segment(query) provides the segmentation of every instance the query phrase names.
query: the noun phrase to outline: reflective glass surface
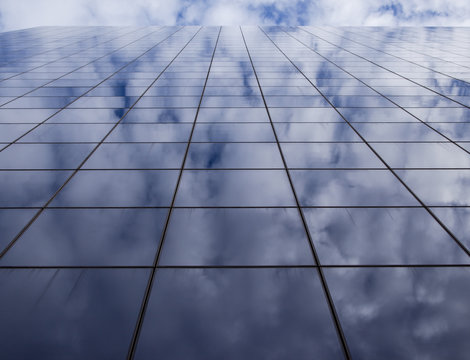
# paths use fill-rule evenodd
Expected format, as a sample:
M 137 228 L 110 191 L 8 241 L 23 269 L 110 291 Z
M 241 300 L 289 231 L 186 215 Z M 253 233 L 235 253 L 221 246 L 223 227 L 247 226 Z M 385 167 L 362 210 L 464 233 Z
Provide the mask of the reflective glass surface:
M 470 316 L 468 305 L 470 294 L 467 284 L 470 279 L 470 268 L 357 268 L 355 269 L 326 269 L 325 271 L 344 331 L 353 356 L 362 359 L 389 358 L 416 358 L 439 359 L 446 358 L 465 359 L 470 349 L 466 337 L 470 330 L 469 322 L 463 320 Z
M 0 283 L 2 290 L 2 305 L 9 310 L 0 312 L 3 356 L 10 359 L 49 358 L 92 359 L 125 357 L 127 350 L 127 344 L 131 336 L 149 273 L 146 269 L 20 269 L 12 270 L 2 269 L 0 273 Z M 103 346 L 103 334 L 106 334 L 106 342 L 107 346 Z
M 168 209 L 47 209 L 39 217 L 0 261 L 1 264 L 32 266 L 80 266 L 119 265 L 123 266 L 138 265 L 152 265 L 161 236 Z
M 170 26 L 100 27 L 43 27 L 0 33 L 0 308 L 0 358 L 11 359 L 324 359 L 468 359 L 470 242 L 470 33 L 468 28 L 267 26 Z
M 247 209 L 233 208 L 231 209 L 177 209 L 173 212 L 165 242 L 161 261 L 162 265 L 274 265 L 313 264 L 313 258 L 308 244 L 308 240 L 297 209 Z
M 336 359 L 342 356 L 336 335 L 328 312 L 328 308 L 315 269 L 200 269 L 182 270 L 162 269 L 157 271 L 155 285 L 152 291 L 147 316 L 144 323 L 136 354 L 136 359 L 146 359 L 156 357 L 169 359 L 192 358 L 217 359 L 221 357 L 232 359 L 249 358 L 284 358 L 309 359 L 313 351 L 321 359 Z

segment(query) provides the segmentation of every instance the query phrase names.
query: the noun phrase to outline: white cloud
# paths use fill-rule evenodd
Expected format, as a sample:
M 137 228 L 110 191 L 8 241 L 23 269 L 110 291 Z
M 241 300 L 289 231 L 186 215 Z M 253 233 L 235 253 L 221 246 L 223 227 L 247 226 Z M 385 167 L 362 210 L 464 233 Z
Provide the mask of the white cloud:
M 470 25 L 470 2 L 466 0 L 411 0 L 401 1 L 379 0 L 276 0 L 146 0 L 2 0 L 0 4 L 0 30 L 5 31 L 36 26 L 55 25 L 162 25 L 189 24 L 218 25 L 253 24 L 325 25 L 341 26 L 354 25 L 445 25 L 449 26 Z

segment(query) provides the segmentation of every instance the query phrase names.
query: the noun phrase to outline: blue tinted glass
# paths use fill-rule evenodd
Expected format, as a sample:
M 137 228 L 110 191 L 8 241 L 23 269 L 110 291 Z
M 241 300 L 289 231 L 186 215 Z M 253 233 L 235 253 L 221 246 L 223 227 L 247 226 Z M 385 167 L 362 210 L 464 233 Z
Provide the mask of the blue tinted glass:
M 168 359 L 193 358 L 216 359 L 222 357 L 230 359 L 253 358 L 293 357 L 297 359 L 309 359 L 314 354 L 324 359 L 339 359 L 342 355 L 321 287 L 315 269 L 210 269 L 174 270 L 162 269 L 157 272 L 148 310 L 136 354 L 137 359 L 160 357 Z
M 308 359 L 468 359 L 468 271 L 470 255 L 470 96 L 468 52 L 469 30 L 463 27 L 417 27 L 137 26 L 48 27 L 0 32 L 0 308 L 0 351 L 5 359 Z M 278 8 L 267 7 L 265 16 L 285 23 Z
M 2 290 L 2 306 L 9 310 L 1 313 L 0 330 L 2 337 L 2 345 L 3 356 L 10 358 L 32 358 L 37 357 L 81 359 L 86 358 L 107 358 L 125 357 L 135 324 L 149 272 L 144 269 L 25 269 L 8 270 L 2 269 L 0 273 L 0 283 Z M 107 346 L 103 346 L 103 334 L 106 334 Z
M 165 241 L 161 264 L 166 265 L 278 265 L 313 264 L 313 259 L 303 225 L 297 209 L 177 209 L 173 211 Z
M 467 285 L 470 278 L 469 268 L 400 268 L 362 269 L 326 269 L 325 272 L 351 352 L 354 357 L 368 359 L 377 358 L 405 358 L 410 356 L 419 358 L 438 359 L 450 357 L 454 359 L 465 359 L 470 347 L 465 336 L 470 330 L 467 319 L 470 315 L 467 305 L 470 297 Z

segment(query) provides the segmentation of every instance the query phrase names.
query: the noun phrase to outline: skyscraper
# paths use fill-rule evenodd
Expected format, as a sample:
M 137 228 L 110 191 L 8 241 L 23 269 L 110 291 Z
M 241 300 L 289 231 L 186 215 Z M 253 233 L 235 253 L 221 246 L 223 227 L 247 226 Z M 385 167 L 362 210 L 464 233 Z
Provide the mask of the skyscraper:
M 470 327 L 470 208 L 470 30 L 456 28 L 188 27 L 99 28 L 49 27 L 0 33 L 0 234 L 0 353 L 7 359 L 468 359 Z

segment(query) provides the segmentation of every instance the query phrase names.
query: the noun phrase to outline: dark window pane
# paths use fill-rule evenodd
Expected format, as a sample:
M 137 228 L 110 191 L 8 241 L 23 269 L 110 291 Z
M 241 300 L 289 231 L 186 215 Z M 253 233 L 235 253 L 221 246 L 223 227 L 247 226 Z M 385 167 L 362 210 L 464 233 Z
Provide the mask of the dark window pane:
M 131 124 L 127 123 L 118 125 L 112 132 L 109 137 L 107 137 L 106 142 L 184 142 L 188 141 L 192 126 L 191 124 Z
M 361 143 L 281 143 L 283 153 L 286 159 L 287 166 L 291 168 L 384 168 L 384 164 L 379 159 L 365 144 Z
M 295 203 L 291 188 L 284 170 L 184 170 L 176 199 L 176 206 L 293 206 Z
M 175 209 L 172 213 L 161 259 L 160 264 L 165 265 L 278 265 L 313 264 L 313 258 L 299 213 L 297 209 Z
M 186 144 L 178 143 L 158 143 L 150 144 L 128 143 L 120 143 L 118 144 L 102 144 L 84 165 L 84 169 L 142 169 L 147 168 L 151 169 L 164 168 L 180 168 L 186 148 Z
M 346 122 L 342 123 L 276 123 L 275 126 L 276 131 L 279 141 L 334 141 L 362 141 Z
M 203 122 L 269 122 L 269 119 L 267 115 L 266 109 L 262 108 L 201 108 L 199 112 L 197 121 L 198 123 Z
M 170 205 L 178 173 L 176 170 L 146 170 L 122 171 L 118 170 L 100 171 L 88 171 L 84 170 L 77 173 L 61 192 L 55 198 L 51 204 L 53 206 L 164 206 Z
M 312 238 L 323 265 L 362 265 L 405 264 L 463 264 L 469 262 L 469 258 L 457 244 L 431 216 L 422 208 L 369 208 L 327 209 L 303 209 Z
M 43 124 L 28 134 L 19 141 L 22 142 L 99 142 L 111 129 L 112 125 L 104 124 Z
M 470 170 L 398 170 L 397 173 L 425 204 L 430 205 L 470 205 L 470 190 L 469 186 L 470 174 Z
M 306 206 L 400 206 L 418 205 L 418 203 L 400 182 L 388 170 L 292 170 L 291 172 L 293 183 L 298 195 L 301 205 Z
M 131 337 L 133 332 L 149 273 L 147 269 L 17 269 L 15 270 L 0 270 L 0 287 L 2 288 L 1 307 L 9 310 L 0 312 L 0 333 L 2 337 L 2 356 L 11 359 L 49 358 L 86 359 L 121 358 L 126 356 Z
M 379 154 L 391 167 L 404 168 L 470 168 L 470 155 L 450 142 L 448 143 L 379 143 L 373 144 L 373 147 Z
M 70 169 L 78 167 L 79 165 L 91 151 L 93 148 L 93 144 L 14 144 L 0 153 L 0 169 Z
M 168 209 L 49 209 L 44 211 L 1 260 L 1 265 L 46 266 L 97 266 L 110 265 L 114 266 L 145 265 L 152 265 L 161 236 Z
M 158 358 L 173 359 L 202 359 L 281 358 L 312 359 L 312 354 L 321 359 L 337 359 L 342 357 L 341 350 L 315 269 L 208 269 L 180 270 L 160 269 L 157 273 L 136 354 L 136 359 Z
M 203 168 L 207 169 L 222 168 L 284 168 L 277 144 L 273 143 L 216 143 L 210 144 L 196 143 L 192 143 L 190 147 L 185 166 L 187 168 Z
M 199 142 L 215 142 L 238 141 L 262 141 L 266 142 L 269 141 L 274 142 L 275 140 L 272 128 L 269 123 L 264 124 L 260 124 L 196 124 L 192 140 L 192 141 Z
M 449 228 L 458 239 L 470 250 L 470 208 L 462 207 L 453 207 L 449 208 L 433 208 L 432 210 L 444 224 L 445 226 Z
M 3 250 L 23 228 L 33 216 L 36 210 L 16 209 L 0 209 L 0 251 L 4 251 Z
M 34 206 L 32 207 L 43 206 L 49 199 L 60 187 L 70 175 L 71 171 L 0 171 L 0 206 L 11 207 Z
M 326 276 L 333 299 L 353 357 L 363 359 L 391 358 L 396 359 L 408 358 L 439 359 L 448 358 L 465 360 L 470 349 L 467 335 L 470 331 L 470 324 L 467 320 L 470 316 L 470 310 L 468 306 L 470 295 L 468 284 L 470 280 L 470 268 L 364 268 L 362 269 L 325 269 Z

